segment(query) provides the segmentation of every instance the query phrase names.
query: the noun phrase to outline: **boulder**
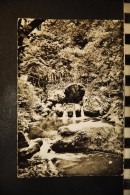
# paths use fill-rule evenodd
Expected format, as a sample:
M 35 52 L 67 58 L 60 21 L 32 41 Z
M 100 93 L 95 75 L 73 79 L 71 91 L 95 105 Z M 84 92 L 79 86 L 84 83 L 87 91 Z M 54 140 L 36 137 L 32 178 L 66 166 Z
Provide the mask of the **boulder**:
M 43 144 L 43 140 L 41 138 L 37 138 L 36 140 L 35 138 L 35 142 L 39 144 L 40 146 L 40 148 Z
M 40 125 L 41 121 L 37 122 L 33 122 L 29 124 L 28 137 L 30 139 L 43 138 L 44 136 L 44 132 L 41 126 Z
M 40 148 L 43 143 L 42 140 L 38 139 L 40 140 L 31 141 L 29 147 L 22 148 L 18 150 L 18 161 L 20 162 L 26 160 L 30 158 L 36 153 L 40 151 Z
M 112 100 L 110 108 L 107 113 L 103 116 L 103 120 L 104 118 L 105 120 L 110 122 L 111 123 L 115 125 L 119 124 L 123 127 L 124 120 L 123 119 L 123 104 L 122 99 L 118 98 L 119 97 L 114 97 Z
M 30 146 L 29 145 L 27 141 L 23 132 L 21 131 L 19 131 L 18 134 L 18 148 L 22 148 Z
M 84 112 L 86 116 L 92 117 L 96 117 L 101 116 L 107 113 L 110 107 L 110 104 L 108 100 L 105 96 L 90 94 L 90 92 L 86 92 L 85 96 L 84 97 Z
M 113 126 L 106 123 L 100 122 L 92 122 L 88 121 L 90 122 L 81 122 L 77 124 L 71 124 L 67 126 L 63 126 L 58 129 L 58 133 L 61 135 L 61 139 L 58 140 L 51 146 L 52 150 L 53 150 L 60 153 L 61 152 L 74 152 L 72 153 L 82 152 L 95 151 L 115 152 L 120 151 L 120 146 L 119 144 L 115 144 L 118 142 L 117 137 L 117 135 Z
M 76 134 L 75 133 L 75 131 L 73 131 L 68 127 L 70 126 L 61 126 L 63 127 L 59 127 L 58 132 L 61 136 L 68 136 Z

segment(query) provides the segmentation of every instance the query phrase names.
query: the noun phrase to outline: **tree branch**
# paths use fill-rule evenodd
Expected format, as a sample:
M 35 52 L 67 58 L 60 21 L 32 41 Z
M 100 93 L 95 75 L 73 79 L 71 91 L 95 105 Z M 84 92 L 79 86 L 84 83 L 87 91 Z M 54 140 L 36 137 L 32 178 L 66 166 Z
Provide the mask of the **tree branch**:
M 28 24 L 24 29 L 21 24 L 21 19 L 19 19 L 18 24 L 18 46 L 22 46 L 23 40 L 23 39 L 29 35 L 32 31 L 42 23 L 46 21 L 43 19 L 35 19 Z

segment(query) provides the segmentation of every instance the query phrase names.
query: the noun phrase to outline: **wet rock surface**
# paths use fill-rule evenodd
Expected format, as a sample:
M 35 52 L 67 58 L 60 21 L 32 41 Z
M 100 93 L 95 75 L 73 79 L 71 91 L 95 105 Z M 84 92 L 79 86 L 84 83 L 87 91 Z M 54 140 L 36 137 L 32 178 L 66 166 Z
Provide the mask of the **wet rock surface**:
M 33 122 L 29 124 L 28 135 L 29 139 L 32 140 L 30 139 L 43 138 L 44 136 L 44 132 L 42 128 L 40 126 L 40 122 L 38 125 L 38 122 Z
M 46 131 L 43 138 L 39 138 L 32 140 L 30 140 L 29 147 L 26 147 L 19 150 L 19 157 L 20 161 L 19 166 L 19 177 L 48 177 L 52 176 L 56 177 L 61 176 L 76 176 L 99 175 L 118 175 L 122 174 L 123 167 L 122 166 L 123 157 L 120 150 L 120 146 L 114 126 L 107 123 L 102 122 L 98 120 L 92 120 L 88 118 L 81 121 L 77 121 L 74 123 L 72 123 L 72 119 L 70 119 L 70 123 L 63 125 L 62 121 L 58 119 L 52 123 L 52 119 L 43 122 L 43 125 L 40 121 L 36 122 L 40 129 L 45 128 L 45 124 L 48 124 Z M 56 129 L 53 129 L 55 125 Z
M 23 132 L 21 131 L 19 131 L 18 134 L 18 148 L 22 148 L 30 146 L 29 145 L 25 137 Z
M 63 126 L 58 129 L 58 131 L 61 136 L 61 138 L 53 144 L 51 148 L 55 151 L 58 152 L 86 152 L 95 150 L 109 152 L 117 152 L 119 148 L 113 144 L 114 140 L 115 142 L 117 137 L 115 131 L 115 130 L 113 126 L 106 123 L 98 122 L 92 122 L 88 121 L 90 122 L 83 122 L 76 124 L 71 124 L 67 126 Z
M 26 161 L 26 160 L 31 158 L 34 154 L 40 151 L 40 147 L 41 147 L 43 143 L 42 139 L 35 139 L 37 140 L 33 140 L 29 142 L 28 147 L 20 148 L 18 150 L 18 158 L 19 162 L 22 161 Z

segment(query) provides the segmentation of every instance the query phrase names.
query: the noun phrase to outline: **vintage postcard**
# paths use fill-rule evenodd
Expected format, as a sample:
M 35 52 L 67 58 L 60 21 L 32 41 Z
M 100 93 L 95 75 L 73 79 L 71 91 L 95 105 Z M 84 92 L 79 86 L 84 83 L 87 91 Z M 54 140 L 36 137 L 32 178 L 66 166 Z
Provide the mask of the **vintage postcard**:
M 17 115 L 18 119 L 17 142 L 18 147 L 17 152 L 18 156 L 17 161 L 17 176 L 20 178 L 54 177 L 75 176 L 118 176 L 123 174 L 123 134 L 124 122 L 123 99 L 124 82 L 123 41 L 123 20 L 73 19 L 52 19 L 30 18 L 19 18 L 17 28 L 18 41 L 17 48 L 18 52 L 17 89 Z

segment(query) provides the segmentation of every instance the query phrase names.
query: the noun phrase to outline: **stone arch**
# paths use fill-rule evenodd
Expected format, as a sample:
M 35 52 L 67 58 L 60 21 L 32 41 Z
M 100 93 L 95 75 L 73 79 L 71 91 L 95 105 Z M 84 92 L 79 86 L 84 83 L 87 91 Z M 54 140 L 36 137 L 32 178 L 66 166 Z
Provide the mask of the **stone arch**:
M 85 89 L 83 85 L 82 84 L 72 83 L 74 84 L 69 84 L 65 89 L 64 94 L 65 92 L 65 102 L 68 103 L 78 103 L 83 101 L 83 97 L 85 93 Z

